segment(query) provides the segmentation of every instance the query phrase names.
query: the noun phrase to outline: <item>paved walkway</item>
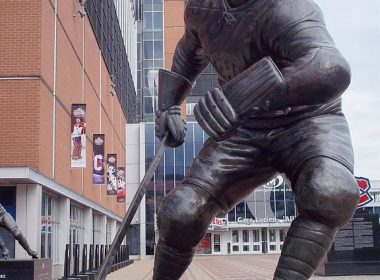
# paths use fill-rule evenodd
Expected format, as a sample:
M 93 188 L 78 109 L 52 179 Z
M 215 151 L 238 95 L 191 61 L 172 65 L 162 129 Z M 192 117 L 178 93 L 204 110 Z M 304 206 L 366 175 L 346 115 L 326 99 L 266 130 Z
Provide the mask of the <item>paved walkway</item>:
M 279 255 L 259 255 L 233 256 L 196 256 L 190 266 L 181 279 L 182 280 L 218 280 L 222 279 L 229 280 L 272 280 L 274 271 L 278 260 Z M 126 267 L 109 275 L 105 280 L 152 280 L 152 275 L 153 259 L 141 261 L 137 260 L 133 264 Z M 380 275 L 376 276 L 345 276 L 325 277 L 315 276 L 310 279 L 312 280 L 380 280 Z

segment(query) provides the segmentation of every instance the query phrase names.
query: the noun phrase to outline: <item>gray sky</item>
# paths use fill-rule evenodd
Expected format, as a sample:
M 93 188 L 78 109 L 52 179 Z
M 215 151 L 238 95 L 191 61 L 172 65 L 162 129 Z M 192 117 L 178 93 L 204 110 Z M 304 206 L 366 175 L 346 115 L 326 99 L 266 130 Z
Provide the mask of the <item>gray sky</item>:
M 367 177 L 371 180 L 380 180 L 380 0 L 315 0 L 324 13 L 325 18 L 328 29 L 335 41 L 338 48 L 349 62 L 351 66 L 352 74 L 352 80 L 350 86 L 343 96 L 343 109 L 350 126 L 355 156 L 355 176 Z

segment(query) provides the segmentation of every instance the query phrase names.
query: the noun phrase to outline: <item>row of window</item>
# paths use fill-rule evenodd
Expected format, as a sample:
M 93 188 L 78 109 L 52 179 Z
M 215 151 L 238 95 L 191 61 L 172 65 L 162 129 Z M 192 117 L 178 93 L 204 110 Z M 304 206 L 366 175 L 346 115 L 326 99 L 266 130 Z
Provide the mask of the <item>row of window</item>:
M 60 240 L 60 227 L 59 212 L 57 204 L 57 198 L 49 193 L 44 193 L 42 194 L 41 213 L 41 243 L 40 254 L 41 258 L 52 258 L 54 263 L 58 261 L 59 258 L 58 253 L 58 248 Z M 83 236 L 84 232 L 83 221 L 83 208 L 74 204 L 70 204 L 69 231 L 69 241 L 72 250 L 74 244 L 83 244 Z M 95 244 L 101 244 L 101 216 L 94 214 L 93 217 L 93 225 L 92 232 L 93 230 L 92 243 Z M 112 242 L 111 235 L 112 237 L 112 231 L 111 224 L 107 222 L 106 231 L 106 245 L 110 245 Z

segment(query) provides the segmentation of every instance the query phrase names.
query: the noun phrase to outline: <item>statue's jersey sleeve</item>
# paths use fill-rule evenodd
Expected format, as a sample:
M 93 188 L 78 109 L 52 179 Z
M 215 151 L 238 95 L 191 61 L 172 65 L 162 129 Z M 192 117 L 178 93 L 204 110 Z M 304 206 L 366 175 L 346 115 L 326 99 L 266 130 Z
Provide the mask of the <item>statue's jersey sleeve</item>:
M 270 8 L 262 25 L 262 32 L 263 44 L 267 53 L 271 56 L 278 66 L 284 77 L 287 87 L 287 93 L 285 97 L 274 96 L 272 102 L 274 107 L 282 108 L 288 106 L 325 104 L 336 100 L 348 86 L 350 82 L 350 68 L 347 62 L 335 46 L 334 42 L 326 28 L 322 13 L 318 6 L 311 0 L 279 0 Z
M 209 63 L 205 55 L 205 53 L 197 33 L 192 23 L 189 22 L 188 11 L 189 10 L 185 9 L 185 14 L 184 18 L 185 22 L 185 30 L 184 34 L 177 44 L 174 55 L 173 59 L 173 63 L 171 69 L 172 71 L 182 75 L 190 81 L 193 82 L 195 81 L 197 77 Z

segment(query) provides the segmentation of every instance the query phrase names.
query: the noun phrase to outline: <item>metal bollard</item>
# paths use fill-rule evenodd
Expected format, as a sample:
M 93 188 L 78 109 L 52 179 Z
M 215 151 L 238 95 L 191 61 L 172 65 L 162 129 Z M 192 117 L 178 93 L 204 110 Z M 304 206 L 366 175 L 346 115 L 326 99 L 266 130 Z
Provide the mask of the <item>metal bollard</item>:
M 90 247 L 89 258 L 89 271 L 93 271 L 94 269 L 94 247 L 91 243 Z
M 64 267 L 64 279 L 66 279 L 70 277 L 70 273 L 71 255 L 70 244 L 66 244 L 65 252 Z
M 95 249 L 95 269 L 98 270 L 99 268 L 99 246 L 100 245 L 96 244 Z

